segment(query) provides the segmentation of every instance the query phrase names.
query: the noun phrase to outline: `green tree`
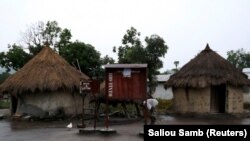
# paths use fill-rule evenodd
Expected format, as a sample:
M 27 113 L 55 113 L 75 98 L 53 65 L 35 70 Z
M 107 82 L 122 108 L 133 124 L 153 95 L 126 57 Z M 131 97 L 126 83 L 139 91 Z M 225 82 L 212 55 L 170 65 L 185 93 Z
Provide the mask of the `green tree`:
M 118 63 L 141 63 L 145 62 L 145 55 L 141 54 L 141 55 L 136 54 L 139 53 L 144 53 L 144 49 L 145 50 L 141 44 L 140 37 L 139 39 L 140 33 L 141 32 L 137 32 L 137 30 L 133 27 L 131 27 L 131 28 L 127 30 L 127 32 L 123 37 L 122 41 L 122 45 L 118 47 L 118 53 L 117 51 L 118 57 Z M 116 52 L 116 47 L 114 47 L 113 51 Z
M 61 49 L 61 56 L 65 58 L 67 61 L 78 69 L 80 69 L 82 72 L 91 77 L 100 77 L 101 69 L 101 62 L 100 53 L 97 51 L 95 49 L 92 45 L 83 43 L 84 42 L 76 41 L 66 46 Z
M 46 24 L 46 25 L 43 31 L 42 32 L 43 42 L 44 44 L 47 43 L 49 44 L 49 46 L 55 47 L 56 44 L 59 40 L 60 34 L 62 30 L 58 25 L 59 24 L 55 21 L 48 21 Z
M 136 32 L 138 31 L 133 27 L 129 28 L 131 29 L 128 29 L 122 40 L 122 45 L 118 47 L 118 53 L 117 51 L 118 57 L 118 62 L 121 63 L 144 63 L 148 64 L 148 72 L 147 76 L 149 80 L 149 93 L 151 94 L 155 91 L 155 87 L 158 85 L 154 76 L 159 73 L 158 69 L 162 68 L 163 64 L 163 63 L 160 58 L 164 56 L 167 52 L 168 47 L 165 45 L 165 41 L 160 36 L 156 35 L 155 34 L 145 38 L 145 40 L 146 46 L 142 45 L 142 43 L 140 39 L 140 32 Z M 116 47 L 114 47 L 113 51 L 116 52 Z
M 25 52 L 21 46 L 17 46 L 16 44 L 11 45 L 13 46 L 9 45 L 8 46 L 9 49 L 7 53 L 3 52 L 0 53 L 0 60 L 1 64 L 0 62 L 1 67 L 6 68 L 8 73 L 11 69 L 17 70 L 23 66 L 31 57 L 27 52 Z
M 70 42 L 72 36 L 71 33 L 72 32 L 68 29 L 64 29 L 60 34 L 60 38 L 59 42 L 56 43 L 56 46 L 58 49 L 59 54 L 61 54 L 61 49 L 64 47 L 69 46 L 67 45 L 71 44 L 71 40 Z
M 41 21 L 37 22 L 39 23 L 34 24 L 27 29 L 22 38 L 22 39 L 24 42 L 28 47 L 29 53 L 33 56 L 40 52 L 41 49 L 46 45 L 47 45 L 53 48 L 59 52 L 60 52 L 60 48 L 64 46 L 69 43 L 72 36 L 70 30 L 66 28 L 62 30 L 62 28 L 57 25 L 59 24 L 55 21 L 49 21 L 45 24 Z
M 179 66 L 179 61 L 174 61 L 174 65 L 175 65 L 177 71 L 178 64 Z
M 159 74 L 159 72 L 158 70 L 163 67 L 163 63 L 160 58 L 165 56 L 165 55 L 167 52 L 168 47 L 165 43 L 164 39 L 159 36 L 154 34 L 149 37 L 147 37 L 145 38 L 146 46 L 146 55 L 145 57 L 147 61 L 146 63 L 148 64 L 148 69 L 149 89 L 149 93 L 151 94 L 154 92 L 157 85 L 157 83 L 155 75 Z
M 173 69 L 171 69 L 175 72 L 179 71 L 178 70 L 179 61 L 174 61 L 175 68 Z
M 228 55 L 227 60 L 233 64 L 234 65 L 241 70 L 244 68 L 250 67 L 250 52 L 247 52 L 242 48 L 235 51 L 233 50 L 228 51 L 227 54 Z
M 55 50 L 56 50 L 60 51 L 60 47 L 61 48 L 69 44 L 70 44 L 71 35 L 70 30 L 66 29 L 61 30 L 61 29 L 56 21 L 48 21 L 45 25 L 43 22 L 39 22 L 29 27 L 23 36 L 22 39 L 25 43 L 26 47 L 19 45 L 14 44 L 12 45 L 8 45 L 9 50 L 6 52 L 1 52 L 0 55 L 0 66 L 6 68 L 8 72 L 12 69 L 17 70 L 20 68 L 38 53 L 39 53 L 42 48 L 47 44 Z M 26 52 L 25 49 L 29 49 Z
M 101 59 L 101 64 L 103 65 L 110 64 L 114 64 L 115 62 L 115 60 L 107 55 L 102 58 Z
M 4 72 L 0 74 L 0 84 L 4 82 L 10 75 L 10 73 L 6 72 Z
M 72 36 L 70 30 L 66 28 L 62 30 L 63 29 L 57 25 L 59 24 L 55 21 L 48 21 L 46 24 L 39 22 L 35 24 L 28 29 L 23 36 L 23 40 L 25 43 L 27 51 L 28 52 L 24 51 L 24 47 L 15 45 L 9 46 L 9 50 L 6 52 L 0 52 L 0 66 L 8 69 L 8 71 L 12 69 L 17 70 L 23 66 L 30 59 L 40 52 L 41 49 L 47 44 L 60 54 L 63 57 L 72 65 L 79 69 L 84 73 L 91 77 L 98 77 L 99 79 L 103 78 L 104 74 L 104 69 L 101 67 L 107 63 L 114 63 L 114 59 L 108 56 L 103 57 L 105 58 L 100 58 L 100 54 L 92 45 L 88 44 L 78 41 L 72 42 L 70 41 Z

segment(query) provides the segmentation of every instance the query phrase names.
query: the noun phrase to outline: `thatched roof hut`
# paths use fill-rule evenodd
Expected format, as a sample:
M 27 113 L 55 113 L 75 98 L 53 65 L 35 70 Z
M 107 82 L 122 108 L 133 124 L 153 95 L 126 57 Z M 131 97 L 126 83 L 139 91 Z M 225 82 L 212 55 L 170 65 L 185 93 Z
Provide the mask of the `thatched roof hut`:
M 51 112 L 51 110 L 56 110 L 58 107 L 67 109 L 69 114 L 70 110 L 74 109 L 81 104 L 74 99 L 81 99 L 79 95 L 79 85 L 80 79 L 88 79 L 90 78 L 73 67 L 65 60 L 51 49 L 48 47 L 44 47 L 40 52 L 20 69 L 1 84 L 0 88 L 2 92 L 10 94 L 12 97 L 12 113 L 19 112 L 19 113 L 34 114 L 34 111 L 44 111 L 43 114 L 46 112 Z M 42 115 L 40 113 L 36 115 Z
M 250 84 L 245 74 L 244 74 L 229 62 L 214 51 L 207 44 L 206 48 L 199 53 L 196 57 L 182 67 L 178 72 L 171 76 L 169 80 L 165 84 L 165 88 L 172 87 L 174 96 L 175 106 L 176 111 L 181 112 L 196 112 L 200 113 L 209 112 L 220 112 L 235 113 L 239 113 L 243 112 L 243 98 L 242 87 Z
M 196 57 L 182 67 L 178 72 L 171 76 L 169 80 L 166 82 L 165 86 L 168 87 L 194 87 L 203 88 L 211 85 L 230 84 L 234 86 L 239 86 L 246 85 L 250 84 L 246 77 L 247 76 L 229 62 L 214 51 L 210 49 L 209 45 L 207 44 L 206 48 L 199 53 Z
M 90 78 L 73 67 L 69 63 L 56 53 L 49 47 L 44 47 L 39 54 L 38 54 L 27 63 L 19 70 L 14 74 L 7 79 L 1 86 L 1 91 L 16 95 L 17 94 L 22 94 L 28 92 L 33 93 L 37 91 L 43 92 L 44 91 L 53 91 L 64 90 L 72 92 L 75 91 L 79 91 L 79 82 L 81 77 L 86 79 Z

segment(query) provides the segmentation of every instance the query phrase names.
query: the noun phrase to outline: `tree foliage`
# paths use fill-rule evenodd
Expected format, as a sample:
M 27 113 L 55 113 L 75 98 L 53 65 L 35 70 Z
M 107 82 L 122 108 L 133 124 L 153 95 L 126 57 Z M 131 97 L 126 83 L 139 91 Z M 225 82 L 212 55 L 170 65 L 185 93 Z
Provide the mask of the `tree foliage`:
M 149 88 L 149 93 L 152 94 L 155 90 L 156 85 L 157 87 L 157 82 L 155 76 L 155 75 L 159 74 L 159 72 L 158 70 L 163 67 L 163 63 L 160 58 L 165 56 L 165 55 L 167 52 L 168 47 L 165 43 L 164 39 L 157 35 L 151 35 L 150 37 L 146 37 L 145 39 L 146 45 L 146 58 L 148 66 L 148 70 Z
M 241 70 L 244 68 L 250 67 L 250 52 L 247 52 L 242 48 L 235 51 L 233 50 L 228 51 L 227 54 L 228 55 L 227 60 L 233 64 L 234 65 Z
M 140 39 L 140 32 L 136 32 L 138 31 L 133 27 L 129 28 L 131 29 L 128 29 L 122 40 L 122 45 L 118 47 L 118 52 L 117 50 L 118 58 L 118 62 L 121 63 L 144 63 L 148 64 L 148 74 L 147 76 L 149 80 L 149 92 L 151 95 L 154 91 L 157 84 L 157 83 L 154 76 L 159 73 L 159 69 L 163 67 L 163 62 L 161 61 L 161 57 L 164 57 L 167 52 L 168 47 L 165 43 L 164 39 L 159 36 L 155 34 L 145 38 L 145 41 L 146 45 L 143 45 Z M 116 47 L 114 47 L 113 51 L 116 52 Z
M 105 63 L 114 63 L 113 59 L 107 56 L 103 58 L 100 57 L 101 54 L 97 51 L 95 49 L 92 45 L 82 42 L 78 41 L 72 42 L 71 39 L 72 35 L 70 30 L 66 28 L 62 29 L 56 21 L 49 21 L 45 24 L 42 22 L 38 22 L 37 24 L 33 24 L 24 34 L 22 38 L 25 44 L 25 47 L 19 45 L 13 44 L 11 47 L 9 44 L 9 50 L 6 52 L 0 52 L 0 66 L 8 69 L 9 72 L 12 69 L 17 70 L 20 68 L 38 53 L 39 53 L 44 46 L 48 46 L 52 48 L 69 62 L 70 64 L 79 69 L 80 68 L 82 72 L 86 74 L 90 77 L 97 77 L 102 78 L 100 77 L 104 74 L 104 70 L 101 66 Z
M 62 29 L 62 33 L 61 31 L 59 38 L 60 36 L 60 40 L 57 42 L 56 46 L 58 49 L 59 54 L 61 54 L 61 50 L 63 47 L 67 47 L 70 43 L 71 45 L 71 41 L 70 41 L 72 36 L 71 33 L 72 32 L 68 29 L 64 29 L 63 31 Z
M 9 51 L 5 53 L 6 52 L 1 52 L 0 55 L 0 60 L 1 64 L 0 62 L 1 67 L 6 68 L 8 73 L 11 69 L 17 70 L 23 66 L 31 57 L 31 55 L 30 55 L 26 52 L 25 52 L 21 46 L 17 46 L 16 44 L 11 45 L 13 46 L 9 45 L 9 47 L 8 45 Z
M 91 77 L 98 77 L 100 76 L 101 62 L 100 53 L 97 51 L 95 49 L 92 45 L 83 43 L 83 42 L 76 41 L 62 48 L 61 53 L 62 57 L 64 57 L 67 61 L 87 75 Z
M 102 58 L 101 59 L 101 63 L 102 65 L 109 64 L 114 64 L 115 62 L 115 60 L 107 55 Z
M 11 74 L 7 72 L 4 72 L 0 74 L 0 84 L 4 82 Z
M 55 21 L 48 21 L 45 25 L 45 23 L 41 21 L 35 24 L 34 24 L 27 29 L 22 38 L 24 42 L 28 47 L 29 53 L 34 56 L 35 55 L 46 45 L 51 47 L 55 49 L 53 50 L 58 50 L 64 45 L 70 42 L 71 37 L 71 33 L 69 29 L 65 28 L 66 29 L 63 29 L 57 25 L 59 24 Z
M 140 37 L 139 39 L 140 34 L 135 28 L 131 27 L 131 28 L 127 30 L 127 32 L 123 37 L 122 41 L 122 45 L 118 47 L 118 53 L 117 51 L 118 57 L 118 63 L 140 63 L 144 62 L 145 58 L 142 58 L 146 55 L 139 55 L 136 53 L 144 53 L 145 50 L 141 44 Z M 116 52 L 116 48 L 115 46 L 113 51 Z
M 179 61 L 174 61 L 175 68 L 173 69 L 171 69 L 175 72 L 179 71 L 178 70 Z
M 70 35 L 71 38 L 71 32 L 65 32 L 70 30 L 64 29 L 62 32 L 61 29 L 56 21 L 48 21 L 45 25 L 43 22 L 39 22 L 36 24 L 34 24 L 28 28 L 24 34 L 23 33 L 22 39 L 24 42 L 26 46 L 25 47 L 20 45 L 12 44 L 14 45 L 8 45 L 9 50 L 5 53 L 6 52 L 1 52 L 0 55 L 0 66 L 6 68 L 8 72 L 12 69 L 17 70 L 20 68 L 39 52 L 40 52 L 42 48 L 46 45 L 48 45 L 56 50 L 56 49 L 59 44 L 57 43 L 63 43 L 68 42 L 70 38 L 68 36 Z

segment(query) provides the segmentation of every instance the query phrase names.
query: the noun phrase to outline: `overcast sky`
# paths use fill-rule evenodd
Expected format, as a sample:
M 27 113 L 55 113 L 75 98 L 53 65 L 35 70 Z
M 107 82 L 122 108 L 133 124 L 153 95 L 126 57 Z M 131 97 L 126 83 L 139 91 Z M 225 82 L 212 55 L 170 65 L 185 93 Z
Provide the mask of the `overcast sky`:
M 121 40 L 127 29 L 133 26 L 141 33 L 141 40 L 144 40 L 145 37 L 154 34 L 161 36 L 165 41 L 169 48 L 166 56 L 162 60 L 164 63 L 164 67 L 161 71 L 174 68 L 174 61 L 178 60 L 180 63 L 179 67 L 181 67 L 197 55 L 209 43 L 211 49 L 215 51 L 223 57 L 227 57 L 227 51 L 232 50 L 236 50 L 240 48 L 250 51 L 250 0 L 0 0 L 0 51 L 7 51 L 7 44 L 19 43 L 22 36 L 21 33 L 26 31 L 28 27 L 40 21 L 46 22 L 56 20 L 61 28 L 66 28 L 70 29 L 73 36 L 72 41 L 78 40 L 93 45 L 103 56 L 108 55 L 116 59 L 117 55 L 112 52 L 112 47 L 121 45 Z

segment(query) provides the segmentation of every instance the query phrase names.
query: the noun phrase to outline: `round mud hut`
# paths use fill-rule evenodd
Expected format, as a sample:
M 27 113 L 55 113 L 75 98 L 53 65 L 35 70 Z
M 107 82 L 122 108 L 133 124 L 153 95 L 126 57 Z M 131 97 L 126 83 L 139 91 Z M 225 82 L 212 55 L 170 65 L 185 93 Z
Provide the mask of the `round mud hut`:
M 11 98 L 11 106 L 10 110 L 12 115 L 28 115 L 42 118 L 60 116 L 70 116 L 80 114 L 82 113 L 82 97 L 79 93 L 79 87 L 80 79 L 89 79 L 89 77 L 79 71 L 70 65 L 69 63 L 56 53 L 49 47 L 44 47 L 39 53 L 28 62 L 18 71 L 3 82 L 0 87 L 2 93 L 6 93 L 10 94 Z
M 199 53 L 196 57 L 186 64 L 177 72 L 173 75 L 170 78 L 165 84 L 165 88 L 172 87 L 174 98 L 174 108 L 175 112 L 180 113 L 243 113 L 243 87 L 249 85 L 249 81 L 246 75 L 239 70 L 229 62 L 214 51 L 210 49 L 209 45 L 207 44 L 206 48 Z

